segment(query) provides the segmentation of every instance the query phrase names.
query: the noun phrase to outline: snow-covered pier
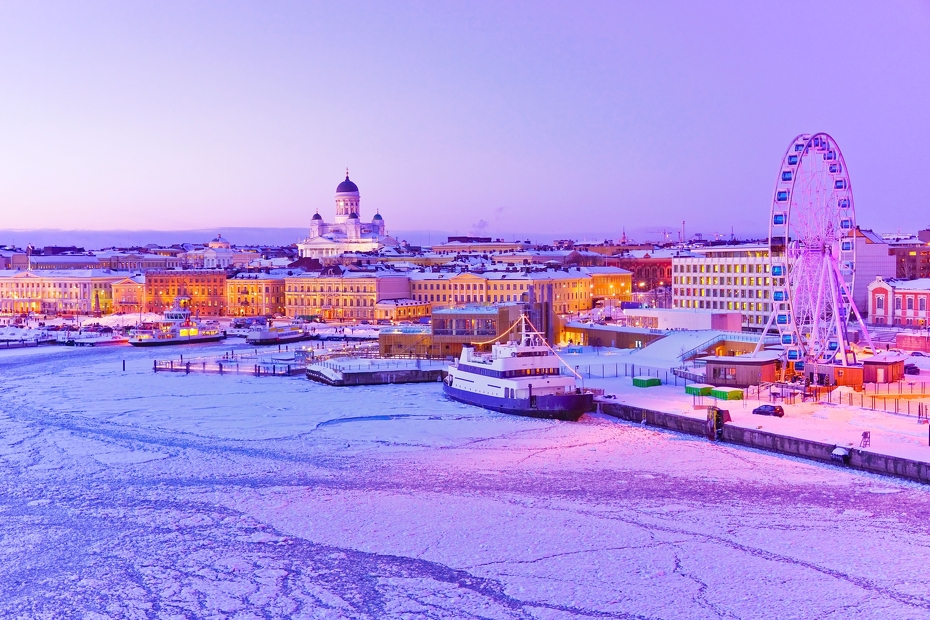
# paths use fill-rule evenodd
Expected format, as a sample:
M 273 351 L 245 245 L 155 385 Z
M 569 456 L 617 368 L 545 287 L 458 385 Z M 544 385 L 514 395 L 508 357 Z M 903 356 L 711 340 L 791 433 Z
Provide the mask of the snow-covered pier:
M 317 362 L 308 365 L 306 371 L 307 377 L 316 382 L 337 386 L 435 382 L 441 381 L 445 374 L 448 362 L 444 360 L 408 359 L 387 358 L 383 359 L 355 358 L 343 358 Z
M 222 375 L 225 374 L 247 374 L 257 376 L 290 376 L 303 374 L 307 365 L 308 352 L 303 350 L 291 351 L 284 350 L 272 353 L 245 353 L 229 352 L 220 356 L 185 358 L 182 354 L 176 358 L 164 360 L 153 360 L 153 372 L 205 373 Z

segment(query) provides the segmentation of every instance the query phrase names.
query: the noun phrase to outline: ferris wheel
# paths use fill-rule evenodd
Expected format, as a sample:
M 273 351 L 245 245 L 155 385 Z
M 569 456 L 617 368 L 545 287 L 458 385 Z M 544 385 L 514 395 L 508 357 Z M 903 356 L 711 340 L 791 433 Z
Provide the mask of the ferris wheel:
M 860 332 L 868 340 L 868 333 L 852 298 L 856 266 L 856 223 L 852 189 L 844 158 L 834 139 L 826 133 L 800 135 L 792 141 L 782 161 L 775 187 L 769 225 L 769 237 L 772 314 L 765 332 L 775 323 L 788 361 L 793 363 L 796 370 L 803 370 L 805 363 L 851 365 L 857 362 L 849 343 L 848 321 L 854 315 L 861 327 Z

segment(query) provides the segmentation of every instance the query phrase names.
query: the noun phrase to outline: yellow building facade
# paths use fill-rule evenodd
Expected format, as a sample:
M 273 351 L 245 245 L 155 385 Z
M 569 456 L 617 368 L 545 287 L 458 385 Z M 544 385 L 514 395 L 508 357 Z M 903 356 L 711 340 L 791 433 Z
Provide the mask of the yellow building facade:
M 232 316 L 273 316 L 286 314 L 286 291 L 285 276 L 280 276 L 260 273 L 256 274 L 242 273 L 226 281 L 226 297 L 227 315 Z
M 114 274 L 98 270 L 69 269 L 60 271 L 53 270 L 31 271 L 0 271 L 0 314 L 89 314 L 93 313 L 108 314 L 113 310 L 113 283 L 124 278 L 126 274 Z
M 418 301 L 429 302 L 434 309 L 451 307 L 466 304 L 491 304 L 522 301 L 548 301 L 557 313 L 566 314 L 578 313 L 591 309 L 595 298 L 614 296 L 618 300 L 629 300 L 631 281 L 631 272 L 618 268 L 582 268 L 530 271 L 517 270 L 474 273 L 426 272 L 410 274 L 411 284 L 411 297 Z
M 409 280 L 405 275 L 379 272 L 343 272 L 336 266 L 319 273 L 310 273 L 286 278 L 285 289 L 285 310 L 288 317 L 320 317 L 327 320 L 376 320 L 376 305 L 379 301 L 409 298 Z

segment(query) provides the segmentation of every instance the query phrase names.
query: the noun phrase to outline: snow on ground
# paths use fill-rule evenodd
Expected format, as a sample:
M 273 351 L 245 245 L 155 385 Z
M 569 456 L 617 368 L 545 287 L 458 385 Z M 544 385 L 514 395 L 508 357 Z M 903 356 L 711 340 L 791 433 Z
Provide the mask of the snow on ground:
M 928 618 L 930 583 L 925 567 L 930 544 L 927 487 L 640 427 L 593 414 L 571 424 L 510 417 L 445 401 L 437 384 L 334 389 L 297 378 L 151 373 L 152 361 L 167 351 L 113 347 L 104 349 L 47 348 L 0 352 L 0 617 L 173 618 L 774 618 Z M 248 348 L 229 342 L 173 349 L 195 358 Z M 674 406 L 673 387 L 640 391 Z
M 753 409 L 768 400 L 717 401 L 707 396 L 700 402 L 706 405 L 715 404 L 730 411 L 734 426 L 762 430 L 820 442 L 858 447 L 864 430 L 870 432 L 871 446 L 868 451 L 930 462 L 930 426 L 918 423 L 916 400 L 912 406 L 912 414 L 873 410 L 868 405 L 869 397 L 863 397 L 864 407 L 859 406 L 860 395 L 853 393 L 853 405 L 797 401 L 793 404 L 777 403 L 785 409 L 785 416 L 781 418 L 751 414 Z M 586 380 L 586 385 L 605 389 L 605 394 L 615 394 L 618 402 L 646 408 L 684 415 L 698 419 L 706 419 L 706 409 L 695 409 L 695 397 L 685 394 L 683 386 L 666 385 L 647 388 L 632 387 L 632 378 L 615 378 Z M 851 390 L 839 390 L 845 399 L 849 397 Z

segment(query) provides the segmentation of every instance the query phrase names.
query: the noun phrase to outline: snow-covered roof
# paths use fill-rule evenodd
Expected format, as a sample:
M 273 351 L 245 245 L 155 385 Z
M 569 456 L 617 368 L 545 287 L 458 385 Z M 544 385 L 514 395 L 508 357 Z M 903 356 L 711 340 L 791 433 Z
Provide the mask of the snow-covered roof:
M 895 291 L 930 291 L 930 278 L 919 278 L 911 280 L 895 279 L 885 279 L 884 282 L 891 286 Z

